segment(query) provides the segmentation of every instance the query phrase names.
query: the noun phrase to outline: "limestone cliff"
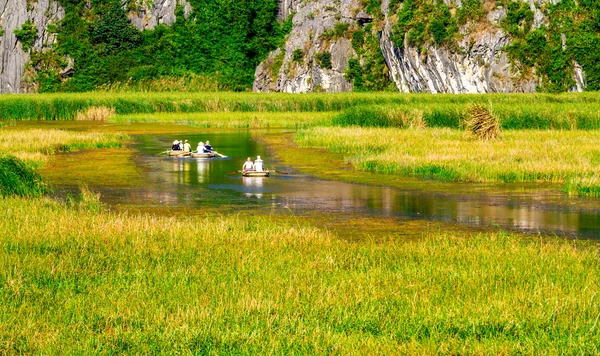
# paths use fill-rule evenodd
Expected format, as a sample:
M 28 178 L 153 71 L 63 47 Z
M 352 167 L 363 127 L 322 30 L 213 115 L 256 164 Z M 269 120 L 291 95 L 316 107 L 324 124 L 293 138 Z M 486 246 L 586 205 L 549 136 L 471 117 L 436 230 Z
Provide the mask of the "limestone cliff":
M 390 0 L 381 0 L 381 12 L 375 19 L 370 31 L 376 34 L 381 54 L 385 60 L 386 71 L 398 90 L 403 92 L 459 93 L 519 92 L 534 92 L 542 81 L 534 70 L 524 74 L 510 61 L 504 48 L 511 44 L 511 36 L 505 32 L 501 24 L 507 15 L 506 9 L 495 1 L 482 1 L 482 8 L 487 14 L 476 22 L 461 25 L 456 36 L 457 40 L 454 46 L 426 43 L 417 46 L 404 36 L 404 41 L 393 38 L 394 25 L 398 20 L 397 14 L 390 10 Z M 367 10 L 359 3 L 344 0 L 331 7 L 331 1 L 320 0 L 301 3 L 293 19 L 293 29 L 284 46 L 271 54 L 256 70 L 254 91 L 303 92 L 321 90 L 333 92 L 351 90 L 352 85 L 344 74 L 350 58 L 356 58 L 363 66 L 364 58 L 353 50 L 349 37 L 364 26 L 364 19 L 358 15 Z M 531 26 L 535 29 L 547 24 L 548 20 L 542 10 L 547 3 L 555 4 L 561 0 L 522 0 L 532 12 Z M 580 91 L 585 88 L 585 74 L 580 65 L 574 62 L 572 72 L 573 86 L 571 90 Z M 348 24 L 350 36 L 338 38 L 334 41 L 323 39 L 322 34 L 334 30 L 339 22 Z M 330 51 L 333 65 L 330 69 L 323 69 L 315 59 L 315 54 L 324 51 Z M 462 6 L 461 0 L 443 0 L 454 12 Z M 303 56 L 300 61 L 293 53 L 299 54 L 301 49 Z M 404 5 L 400 0 L 400 7 Z
M 343 26 L 351 26 L 355 21 L 359 2 L 355 0 L 341 0 L 333 3 L 329 1 L 320 1 L 296 3 L 296 11 L 293 20 L 293 29 L 286 42 L 283 49 L 276 50 L 257 68 L 255 76 L 254 90 L 262 92 L 272 91 L 293 92 L 298 93 L 319 90 L 330 92 L 350 91 L 352 87 L 351 83 L 344 78 L 344 71 L 348 65 L 348 60 L 355 54 L 350 41 L 342 34 L 334 34 L 336 23 L 340 29 L 339 32 L 346 32 Z M 280 13 L 285 13 L 292 2 L 282 0 Z M 324 64 L 323 55 L 328 56 Z
M 56 40 L 56 34 L 51 31 L 59 28 L 60 21 L 64 18 L 65 14 L 64 10 L 56 0 L 0 0 L 0 93 L 10 93 L 33 92 L 37 91 L 37 84 L 32 79 L 36 69 L 28 64 L 31 53 L 49 51 Z M 123 3 L 124 8 L 129 9 L 128 17 L 132 24 L 139 30 L 151 29 L 160 24 L 171 25 L 175 20 L 176 7 L 181 5 L 185 17 L 191 12 L 191 5 L 185 0 L 160 0 L 150 1 L 140 0 L 132 4 Z M 28 21 L 34 25 L 35 29 L 32 45 L 21 43 L 15 34 L 15 30 L 20 30 Z M 64 77 L 71 75 L 75 65 L 69 57 L 60 59 L 64 64 L 62 68 L 57 68 Z
M 0 0 L 0 24 L 2 31 L 0 38 L 0 93 L 15 93 L 29 90 L 22 80 L 25 70 L 25 66 L 29 59 L 29 50 L 41 51 L 50 47 L 56 39 L 56 35 L 48 31 L 48 24 L 57 24 L 64 16 L 64 11 L 55 0 L 38 0 L 34 2 L 25 0 Z M 14 31 L 21 28 L 28 20 L 35 25 L 37 32 L 30 49 L 25 47 L 18 41 Z

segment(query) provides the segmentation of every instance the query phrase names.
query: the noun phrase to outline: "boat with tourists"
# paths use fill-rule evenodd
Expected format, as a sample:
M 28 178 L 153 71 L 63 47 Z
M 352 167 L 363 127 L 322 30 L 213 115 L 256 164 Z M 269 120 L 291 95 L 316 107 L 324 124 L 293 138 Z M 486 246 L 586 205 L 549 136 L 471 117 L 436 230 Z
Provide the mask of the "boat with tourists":
M 243 171 L 241 172 L 243 177 L 269 177 L 270 175 L 270 171 L 266 170 L 267 171 Z

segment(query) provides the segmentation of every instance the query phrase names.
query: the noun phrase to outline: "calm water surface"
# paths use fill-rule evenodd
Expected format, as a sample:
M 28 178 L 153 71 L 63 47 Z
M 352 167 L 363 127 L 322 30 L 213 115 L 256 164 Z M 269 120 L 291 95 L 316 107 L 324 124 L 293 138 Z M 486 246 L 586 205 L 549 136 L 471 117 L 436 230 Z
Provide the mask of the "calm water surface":
M 272 160 L 266 147 L 262 146 L 257 139 L 261 132 L 235 131 L 165 135 L 136 135 L 134 147 L 137 153 L 134 160 L 145 184 L 139 187 L 102 186 L 89 182 L 90 187 L 100 192 L 103 200 L 110 205 L 144 209 L 160 209 L 186 214 L 208 213 L 217 214 L 241 213 L 252 214 L 293 214 L 297 216 L 309 216 L 343 225 L 344 220 L 369 219 L 385 219 L 388 230 L 401 229 L 394 223 L 409 220 L 422 220 L 434 223 L 456 225 L 472 229 L 491 229 L 500 228 L 530 233 L 546 233 L 572 237 L 600 238 L 600 202 L 590 201 L 567 197 L 554 186 L 534 184 L 524 185 L 488 185 L 459 183 L 445 185 L 451 189 L 429 190 L 425 181 L 419 188 L 407 184 L 407 189 L 389 188 L 322 180 L 294 172 L 293 167 L 283 167 Z M 195 149 L 198 142 L 209 140 L 218 152 L 228 155 L 226 159 L 171 158 L 156 154 L 169 147 L 173 139 L 188 139 Z M 276 175 L 266 178 L 246 178 L 232 172 L 240 169 L 246 157 L 254 158 L 261 154 L 267 168 L 288 171 L 289 175 Z M 72 184 L 66 180 L 54 181 L 53 186 L 69 190 Z M 64 154 L 72 159 L 78 154 Z M 81 159 L 85 159 L 85 152 L 81 152 Z

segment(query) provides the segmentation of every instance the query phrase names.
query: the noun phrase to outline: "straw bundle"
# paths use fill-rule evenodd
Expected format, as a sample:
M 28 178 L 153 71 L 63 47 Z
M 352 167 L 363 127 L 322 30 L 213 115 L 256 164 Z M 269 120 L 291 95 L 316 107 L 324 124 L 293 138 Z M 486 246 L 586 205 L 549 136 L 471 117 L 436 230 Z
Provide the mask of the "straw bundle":
M 469 117 L 465 121 L 465 126 L 475 134 L 478 138 L 486 141 L 496 139 L 500 132 L 500 126 L 496 117 L 492 115 L 490 111 L 481 105 L 472 105 L 469 110 Z

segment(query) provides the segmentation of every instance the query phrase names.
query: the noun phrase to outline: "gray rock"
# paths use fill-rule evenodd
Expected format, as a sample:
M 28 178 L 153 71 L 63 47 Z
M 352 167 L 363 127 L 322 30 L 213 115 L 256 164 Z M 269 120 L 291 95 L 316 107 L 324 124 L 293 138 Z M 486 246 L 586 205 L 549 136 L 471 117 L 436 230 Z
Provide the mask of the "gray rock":
M 153 0 L 155 1 L 138 0 L 137 5 L 137 9 L 129 13 L 128 17 L 132 24 L 140 31 L 148 29 L 149 30 L 153 29 L 157 26 L 163 24 L 169 26 L 173 24 L 176 20 L 175 11 L 178 5 L 183 6 L 184 10 L 184 17 L 187 18 L 191 12 L 192 8 L 189 2 L 185 0 Z
M 489 25 L 472 29 L 467 26 L 459 30 L 463 36 L 458 49 L 453 51 L 445 47 L 429 46 L 421 53 L 406 42 L 399 46 L 391 40 L 392 25 L 388 11 L 389 0 L 382 0 L 382 11 L 385 17 L 379 38 L 379 44 L 391 77 L 400 92 L 457 93 L 522 92 L 534 92 L 540 80 L 534 73 L 524 76 L 516 65 L 510 63 L 503 49 L 512 39 L 502 31 L 500 24 L 507 14 L 506 9 L 499 7 L 490 12 L 487 17 Z M 351 90 L 351 84 L 343 78 L 343 72 L 348 64 L 348 59 L 356 55 L 347 39 L 341 39 L 331 43 L 318 40 L 320 34 L 333 27 L 336 21 L 348 22 L 351 26 L 357 26 L 358 16 L 364 9 L 351 0 L 341 1 L 332 9 L 332 2 L 324 0 L 314 0 L 301 4 L 293 21 L 293 30 L 286 42 L 284 62 L 274 79 L 271 65 L 277 53 L 281 56 L 281 49 L 271 55 L 257 68 L 254 91 L 265 91 L 306 92 L 320 89 L 333 92 Z M 534 14 L 534 26 L 538 27 L 548 23 L 542 10 L 546 4 L 554 4 L 561 0 L 521 0 L 528 3 Z M 319 67 L 313 55 L 324 50 L 332 52 L 332 70 L 326 70 Z M 572 90 L 582 90 L 585 86 L 585 74 L 580 66 L 575 66 L 573 77 L 577 84 Z M 301 48 L 306 56 L 301 63 L 292 62 L 291 55 L 296 48 Z M 444 4 L 461 7 L 461 0 L 444 0 Z
M 29 60 L 29 53 L 24 51 L 14 34 L 15 29 L 20 29 L 27 20 L 31 20 L 36 26 L 38 35 L 32 49 L 37 51 L 49 49 L 56 40 L 55 35 L 47 31 L 47 24 L 58 24 L 64 17 L 64 11 L 57 1 L 51 0 L 38 0 L 29 4 L 27 0 L 0 0 L 0 24 L 5 33 L 0 37 L 0 93 L 13 93 L 35 91 L 35 85 L 25 85 L 23 78 L 26 64 Z
M 304 2 L 300 4 L 293 18 L 293 28 L 285 43 L 284 48 L 271 53 L 265 61 L 259 65 L 255 72 L 255 78 L 253 89 L 261 92 L 276 91 L 297 93 L 315 91 L 337 92 L 348 91 L 352 89 L 351 83 L 344 78 L 344 72 L 348 65 L 348 61 L 355 53 L 349 40 L 345 38 L 330 38 L 322 35 L 327 31 L 332 30 L 337 22 L 346 23 L 350 26 L 358 26 L 355 17 L 358 12 L 359 4 L 354 0 L 340 0 L 338 5 L 328 1 L 318 1 Z M 331 52 L 332 69 L 321 68 L 316 59 L 317 54 L 326 51 Z M 284 52 L 283 63 L 277 74 L 277 79 L 272 78 L 274 59 Z M 298 49 L 303 52 L 303 59 L 299 61 L 293 61 L 293 52 Z

